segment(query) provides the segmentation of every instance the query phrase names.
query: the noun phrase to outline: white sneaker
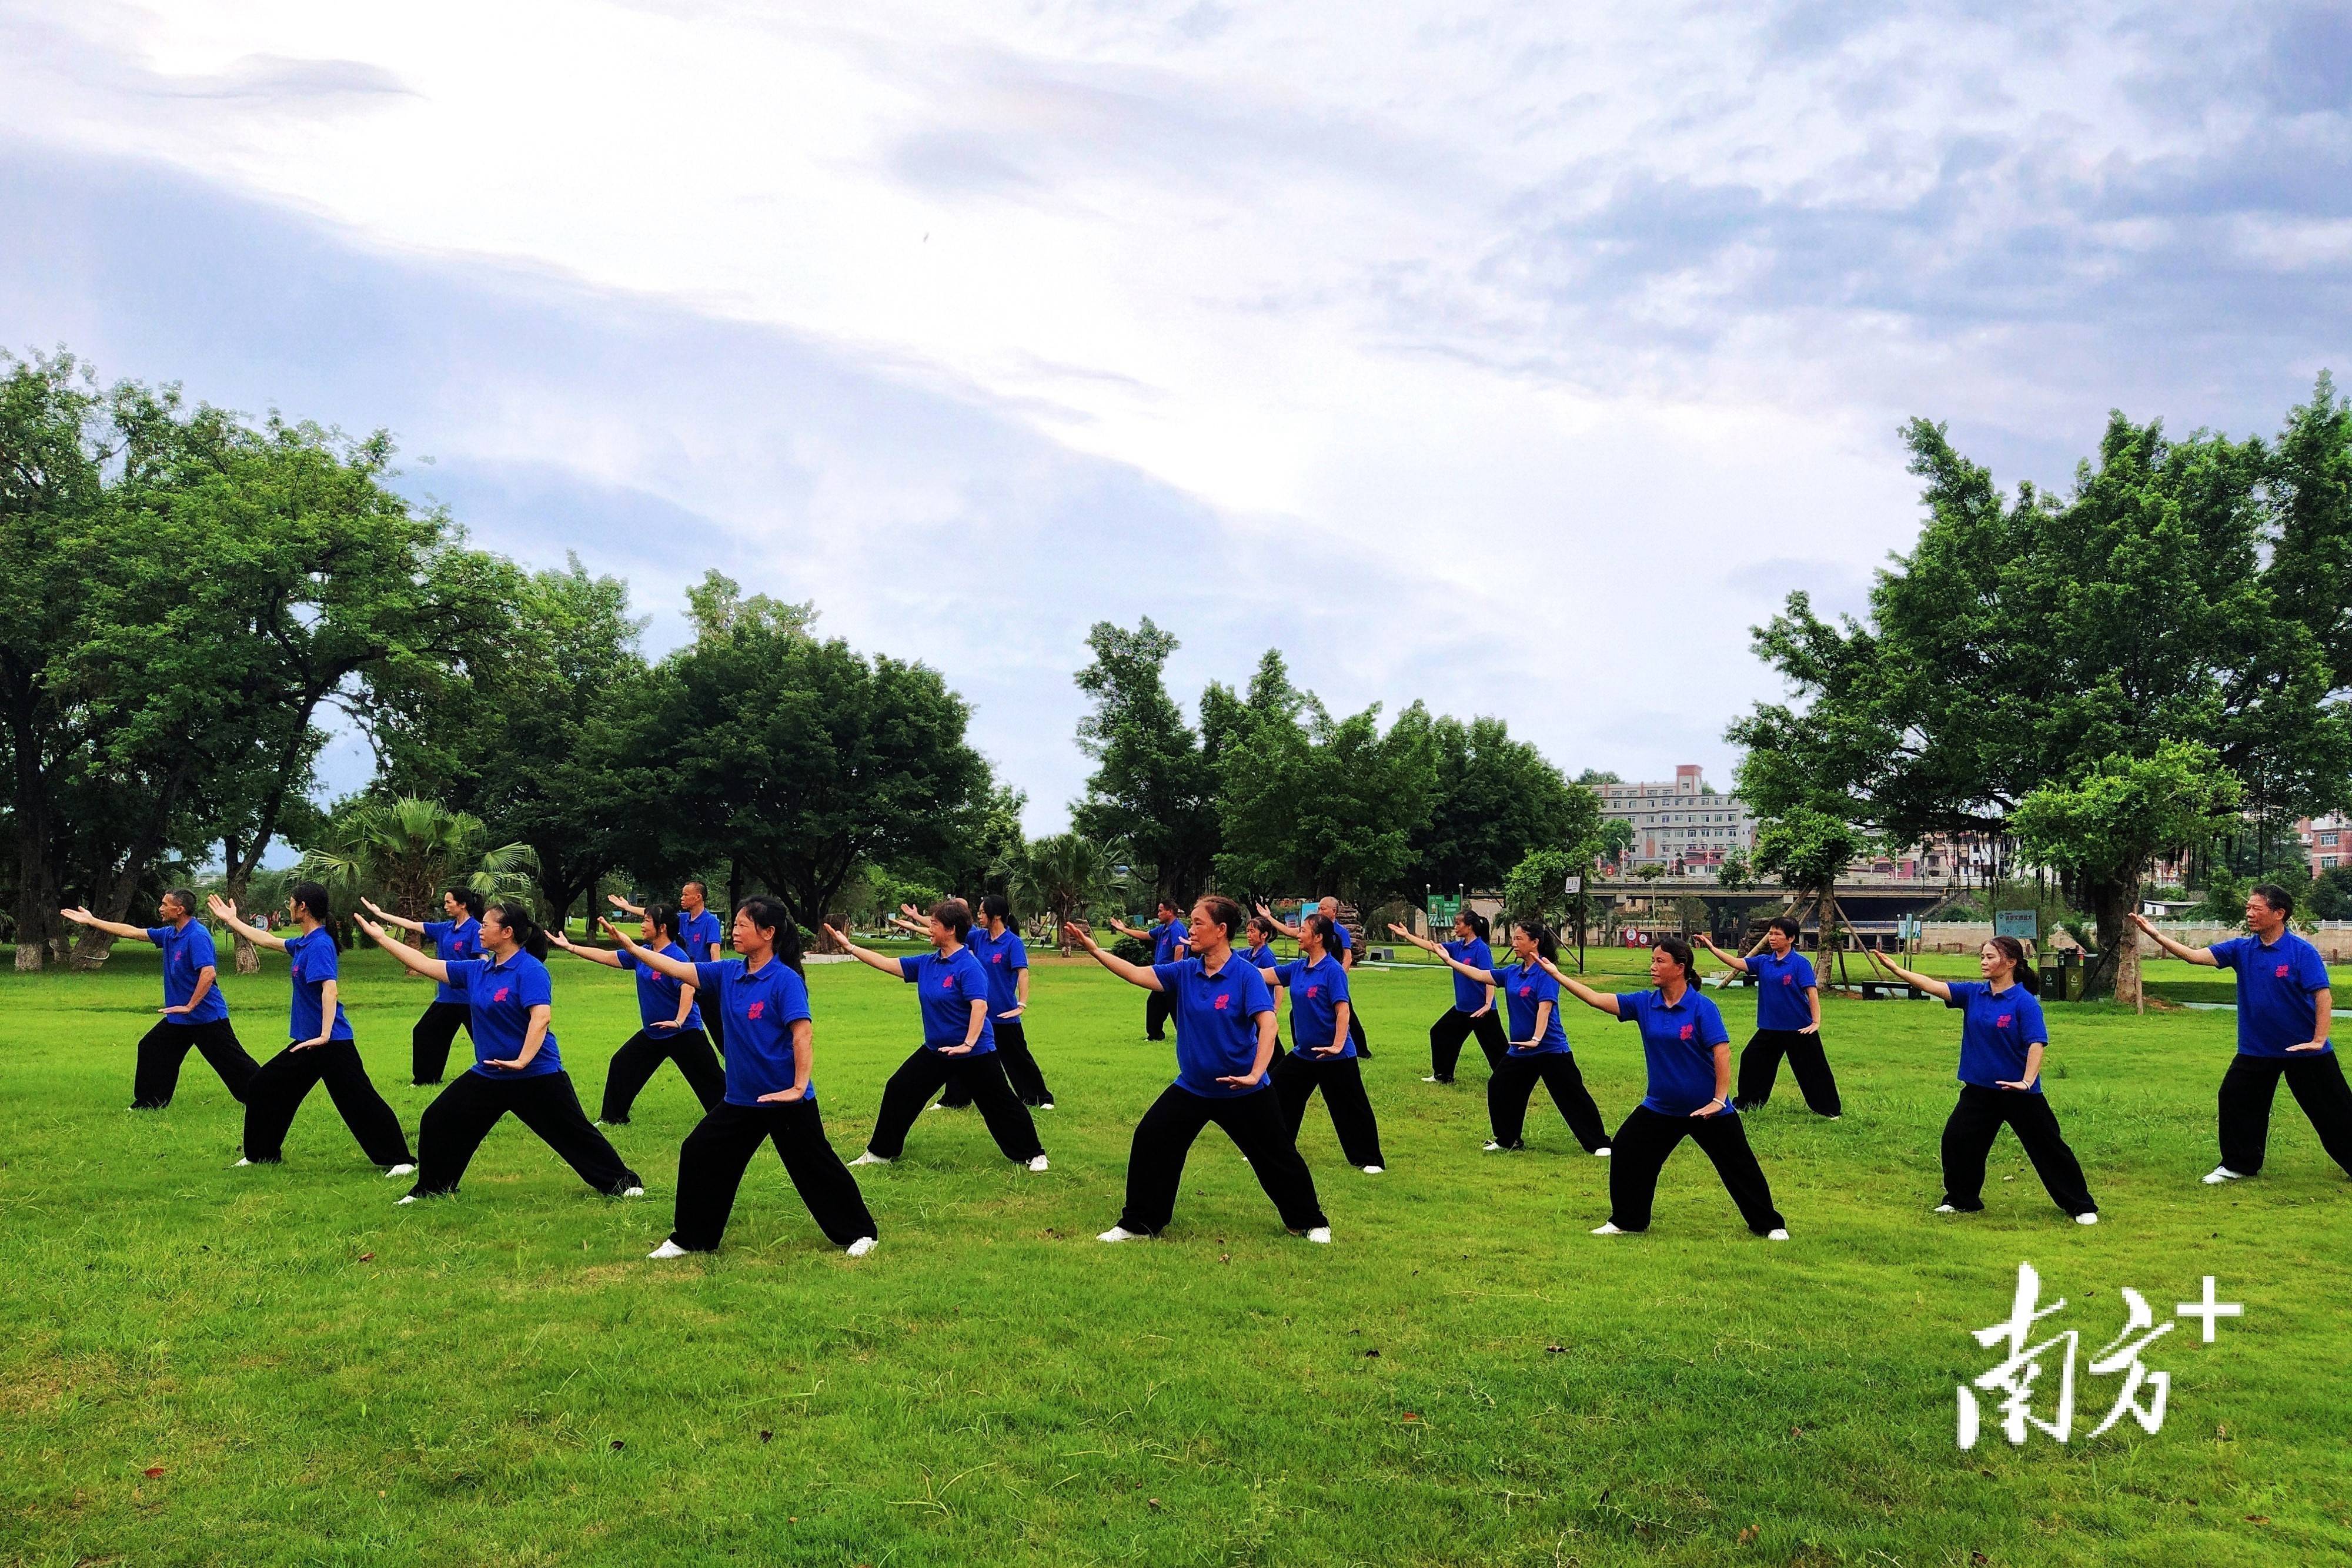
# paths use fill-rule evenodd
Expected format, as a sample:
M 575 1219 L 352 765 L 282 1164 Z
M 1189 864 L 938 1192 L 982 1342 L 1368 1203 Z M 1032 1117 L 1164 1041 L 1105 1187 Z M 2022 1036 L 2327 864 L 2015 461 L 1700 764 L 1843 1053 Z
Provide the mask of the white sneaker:
M 1129 1231 L 1119 1226 L 1116 1226 L 1098 1235 L 1097 1240 L 1107 1243 L 1123 1242 L 1133 1239 L 1144 1239 L 1141 1234 Z
M 927 1112 L 937 1112 L 950 1109 L 944 1102 L 935 1102 L 925 1108 Z
M 1617 1236 L 1628 1233 L 1610 1222 L 1605 1222 L 1601 1226 L 1593 1228 L 1590 1233 L 1598 1236 Z
M 648 1260 L 659 1260 L 676 1259 L 688 1255 L 688 1249 L 678 1246 L 673 1239 L 666 1239 L 658 1247 L 646 1255 Z
M 397 1206 L 404 1206 L 413 1204 L 417 1201 L 416 1195 L 413 1193 L 404 1196 L 397 1201 Z
M 1026 1162 L 1026 1169 L 1034 1173 L 1042 1173 L 1049 1169 L 1048 1158 L 1045 1155 L 1041 1154 Z
M 1775 1228 L 1767 1233 L 1767 1239 L 1772 1241 L 1786 1241 L 1790 1239 L 1790 1232 L 1785 1228 Z
M 1305 1233 L 1305 1239 L 1313 1243 L 1328 1245 L 1332 1240 L 1332 1234 L 1329 1226 L 1312 1228 Z
M 1370 1175 L 1384 1174 L 1384 1167 L 1377 1165 L 1368 1165 L 1360 1168 L 1363 1174 Z
M 1047 1100 L 1034 1108 L 1040 1111 L 1052 1111 L 1056 1108 L 1055 1101 Z
M 1943 1203 L 1935 1207 L 1933 1212 L 1939 1214 L 1953 1214 L 1958 1212 L 1955 1207 L 1948 1203 Z
M 247 1158 L 241 1157 L 231 1168 L 246 1168 L 250 1166 L 255 1163 Z
M 1435 1083 L 1441 1081 L 1434 1074 L 1423 1076 L 1419 1081 L 1426 1083 Z
M 1612 1157 L 1613 1149 L 1610 1146 L 1604 1146 L 1592 1152 L 1594 1157 L 1606 1159 Z
M 2201 1178 L 2205 1185 L 2220 1185 L 2229 1181 L 2244 1179 L 2243 1173 L 2235 1172 L 2225 1166 L 2220 1166 Z
M 646 1189 L 641 1186 L 632 1186 L 623 1190 L 619 1196 L 623 1198 L 635 1198 L 646 1197 Z
M 1505 1147 L 1497 1142 L 1493 1140 L 1487 1140 L 1483 1146 L 1483 1152 L 1503 1152 Z
M 889 1159 L 877 1155 L 867 1150 L 847 1163 L 850 1166 L 881 1166 L 892 1163 Z
M 417 1168 L 415 1164 L 403 1162 L 389 1168 L 383 1173 L 386 1179 L 414 1175 Z
M 2074 1216 L 2075 1223 L 2086 1226 L 2096 1225 L 2099 1221 L 2099 1214 L 2095 1211 L 2088 1211 Z
M 861 1258 L 875 1248 L 877 1241 L 875 1237 L 868 1236 L 860 1238 L 849 1244 L 845 1250 L 847 1256 L 853 1258 Z

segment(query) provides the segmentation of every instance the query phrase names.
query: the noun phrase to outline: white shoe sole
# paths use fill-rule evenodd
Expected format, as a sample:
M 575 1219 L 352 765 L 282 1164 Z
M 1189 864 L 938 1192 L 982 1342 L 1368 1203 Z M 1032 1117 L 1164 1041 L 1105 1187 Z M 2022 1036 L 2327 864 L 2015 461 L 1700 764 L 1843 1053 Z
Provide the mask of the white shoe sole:
M 2099 1223 L 2099 1216 L 2097 1212 L 2092 1211 L 2074 1216 L 2075 1223 L 2085 1226 L 2092 1226 Z
M 1628 1233 L 1611 1223 L 1606 1223 L 1594 1228 L 1589 1233 L 1597 1236 L 1621 1236 Z
M 2242 1174 L 2229 1170 L 2227 1167 L 2218 1167 L 2201 1178 L 2204 1185 L 2221 1185 L 2232 1181 L 2246 1179 Z
M 415 1175 L 417 1167 L 414 1163 L 403 1163 L 391 1167 L 384 1172 L 384 1178 L 388 1179 Z
M 648 1260 L 667 1260 L 688 1256 L 688 1249 L 679 1247 L 673 1241 L 666 1239 L 661 1245 L 646 1255 Z
M 851 1167 L 863 1166 L 886 1166 L 894 1162 L 884 1157 L 873 1155 L 870 1151 L 862 1154 L 847 1163 Z
M 1025 1168 L 1032 1173 L 1041 1173 L 1049 1170 L 1049 1163 L 1046 1155 L 1041 1155 L 1026 1162 Z
M 1775 1228 L 1768 1233 L 1766 1239 L 1770 1241 L 1780 1242 L 1790 1240 L 1790 1233 L 1784 1228 Z
M 854 1241 L 845 1249 L 847 1256 L 851 1258 L 862 1258 L 871 1251 L 877 1244 L 877 1239 L 872 1237 L 864 1237 Z
M 1332 1235 L 1329 1227 L 1318 1227 L 1308 1229 L 1304 1238 L 1311 1243 L 1328 1245 L 1332 1242 Z

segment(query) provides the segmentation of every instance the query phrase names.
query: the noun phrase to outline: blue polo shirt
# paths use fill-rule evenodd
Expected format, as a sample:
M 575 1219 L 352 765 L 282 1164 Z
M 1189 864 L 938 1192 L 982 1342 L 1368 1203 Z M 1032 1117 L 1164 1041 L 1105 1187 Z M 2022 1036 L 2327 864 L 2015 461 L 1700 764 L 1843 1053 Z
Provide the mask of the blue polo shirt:
M 758 1105 L 762 1095 L 791 1089 L 795 1074 L 791 1026 L 812 1016 L 804 979 L 786 964 L 772 956 L 758 972 L 751 972 L 740 957 L 696 963 L 698 993 L 726 1018 L 725 1103 L 744 1106 Z M 813 1075 L 803 1099 L 816 1099 Z
M 1570 1051 L 1559 1007 L 1561 991 L 1557 980 L 1538 965 L 1508 965 L 1492 970 L 1499 991 L 1506 998 L 1509 1025 L 1509 1054 L 1516 1056 Z M 1548 1001 L 1553 1005 L 1541 1039 L 1534 1038 L 1538 1004 Z
M 1216 1082 L 1222 1076 L 1247 1074 L 1255 1060 L 1257 1048 L 1256 1017 L 1274 1011 L 1272 996 L 1260 972 L 1235 954 L 1229 954 L 1225 964 L 1213 977 L 1204 972 L 1202 960 L 1194 956 L 1153 967 L 1171 1004 L 1176 1025 L 1176 1051 L 1179 1067 L 1175 1085 L 1202 1097 L 1229 1098 L 1257 1092 L 1270 1082 L 1270 1075 L 1261 1075 L 1255 1084 L 1239 1088 Z
M 1003 937 L 992 936 L 983 926 L 974 926 L 965 945 L 982 967 L 992 1019 L 1001 1018 L 1021 1006 L 1018 995 L 1018 972 L 1029 967 L 1025 946 L 1020 935 L 1008 925 Z
M 2283 930 L 2276 941 L 2266 946 L 2250 935 L 2214 945 L 2210 950 L 2219 967 L 2235 970 L 2238 1002 L 2237 1039 L 2239 1054 L 2273 1058 L 2288 1058 L 2288 1047 L 2312 1040 L 2319 1027 L 2315 993 L 2330 985 L 2325 963 L 2312 945 L 2291 930 Z M 2293 1053 L 2298 1057 L 2316 1057 L 2333 1052 L 2332 1041 L 2321 1051 Z
M 1175 949 L 1189 941 L 1189 930 L 1181 921 L 1171 921 L 1166 924 L 1150 927 L 1148 933 L 1153 943 L 1155 966 L 1177 962 Z
M 2037 1042 L 2047 1044 L 2047 1029 L 2039 999 L 2018 983 L 1996 995 L 1986 982 L 1952 982 L 1946 1006 L 1965 1011 L 1958 1079 L 1962 1083 L 1989 1088 L 2023 1079 L 2029 1047 Z M 2039 1074 L 2029 1089 L 2035 1095 L 2043 1092 Z
M 215 983 L 202 1002 L 189 1013 L 165 1016 L 164 1022 L 187 1026 L 226 1020 L 229 1012 L 218 984 L 216 946 L 209 931 L 199 920 L 190 919 L 183 928 L 171 925 L 146 928 L 145 937 L 162 950 L 166 1006 L 183 1006 L 190 1000 L 202 970 L 210 967 L 215 970 Z
M 1806 991 L 1816 984 L 1816 977 L 1809 960 L 1792 947 L 1785 956 L 1774 957 L 1768 948 L 1749 956 L 1747 961 L 1759 984 L 1758 1029 L 1772 1030 L 1801 1030 L 1811 1025 L 1811 1015 Z
M 1459 962 L 1491 972 L 1494 967 L 1494 957 L 1490 944 L 1475 937 L 1465 941 L 1450 940 L 1442 945 L 1448 956 Z M 1474 1013 L 1488 1005 L 1485 985 L 1462 975 L 1457 971 L 1449 971 L 1453 977 L 1455 1011 Z
M 677 939 L 692 961 L 698 963 L 709 961 L 710 946 L 716 942 L 724 952 L 725 937 L 718 917 L 708 907 L 690 916 L 680 914 Z
M 1244 961 L 1260 969 L 1276 967 L 1283 962 L 1270 944 L 1259 944 L 1245 950 L 1241 955 Z
M 677 1005 L 685 988 L 683 982 L 642 963 L 625 947 L 615 954 L 622 968 L 634 972 L 642 1027 L 665 1035 L 677 1032 L 671 1021 L 677 1018 Z M 699 1030 L 705 1028 L 698 998 L 679 1028 L 688 1030 Z M 659 950 L 661 956 L 683 962 L 694 962 L 681 946 L 674 942 Z
M 292 983 L 289 1038 L 297 1041 L 313 1040 L 321 1034 L 323 983 L 339 977 L 339 955 L 332 936 L 323 925 L 306 935 L 286 939 Z M 329 1039 L 349 1041 L 353 1036 L 339 998 Z
M 478 923 L 469 915 L 459 922 L 424 922 L 422 934 L 434 942 L 436 956 L 443 960 L 479 957 L 482 952 Z M 463 1003 L 467 998 L 460 988 L 442 982 L 436 988 L 436 1002 Z
M 1647 1070 L 1647 1092 L 1642 1106 L 1660 1114 L 1687 1116 L 1716 1097 L 1715 1047 L 1728 1044 L 1729 1037 L 1717 1006 L 1694 985 L 1687 987 L 1680 1001 L 1669 1006 L 1658 989 L 1617 995 L 1620 1022 L 1633 1022 L 1640 1028 Z M 1734 1113 L 1727 1103 L 1723 1114 Z
M 898 959 L 902 979 L 917 987 L 923 1019 L 925 1049 L 933 1050 L 963 1045 L 970 1032 L 971 1002 L 989 1000 L 988 978 L 978 958 L 966 945 L 950 958 L 936 952 Z M 994 1051 L 993 1022 L 984 1015 L 980 1034 L 970 1053 L 972 1057 Z
M 544 964 L 520 949 L 501 963 L 485 957 L 447 963 L 451 981 L 460 987 L 470 1009 L 469 1030 L 477 1062 L 470 1071 L 491 1079 L 525 1078 L 551 1075 L 563 1071 L 556 1033 L 551 1024 L 537 1052 L 521 1070 L 488 1067 L 489 1061 L 514 1061 L 523 1051 L 532 1007 L 552 1004 L 551 977 Z
M 1337 958 L 1328 954 L 1312 963 L 1304 956 L 1276 966 L 1277 980 L 1290 995 L 1293 1054 L 1311 1061 L 1328 1061 L 1352 1058 L 1357 1054 L 1352 1040 L 1339 1036 L 1344 1050 L 1335 1054 L 1307 1049 L 1331 1046 L 1337 1034 L 1337 1005 L 1349 999 L 1347 972 Z

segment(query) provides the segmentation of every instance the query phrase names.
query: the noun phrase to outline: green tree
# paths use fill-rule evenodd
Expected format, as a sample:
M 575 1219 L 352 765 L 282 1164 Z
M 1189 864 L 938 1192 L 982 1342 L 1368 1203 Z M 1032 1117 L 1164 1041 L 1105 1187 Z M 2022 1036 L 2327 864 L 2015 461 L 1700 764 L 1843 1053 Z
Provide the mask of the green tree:
M 2352 725 L 2335 694 L 2345 683 L 2327 640 L 2345 612 L 2289 577 L 2297 559 L 2319 572 L 2344 552 L 2336 480 L 2352 425 L 2325 381 L 2312 404 L 2289 422 L 2296 484 L 2263 444 L 2201 434 L 2176 443 L 2158 426 L 2112 415 L 2098 453 L 2063 498 L 2025 486 L 2005 501 L 1987 471 L 1952 450 L 1943 427 L 1916 420 L 1907 434 L 1929 516 L 1913 549 L 1879 575 L 1867 621 L 1830 625 L 1800 592 L 1757 636 L 1758 652 L 1793 685 L 1803 706 L 1761 704 L 1729 731 L 1748 749 L 1740 789 L 1765 816 L 1808 809 L 1908 843 L 1942 833 L 2009 834 L 2020 803 L 2051 780 L 2080 780 L 2106 758 L 2153 758 L 2168 740 L 2209 746 L 2258 811 L 2328 810 L 2352 795 Z M 2111 988 L 2112 966 L 2094 979 Z
M 1502 891 L 1506 915 L 1512 919 L 1529 917 L 1540 920 L 1547 928 L 1557 932 L 1571 907 L 1572 896 L 1566 892 L 1566 878 L 1581 871 L 1585 863 L 1559 847 L 1532 850 L 1505 875 Z
M 483 821 L 468 813 L 452 811 L 439 802 L 404 796 L 386 800 L 348 800 L 330 816 L 321 841 L 306 850 L 297 867 L 298 875 L 321 882 L 333 898 L 339 915 L 349 913 L 362 896 L 376 898 L 396 912 L 423 921 L 441 918 L 441 891 L 460 884 L 489 900 L 514 896 L 530 891 L 536 870 L 531 847 L 520 841 L 493 847 Z
M 1804 807 L 1795 807 L 1759 824 L 1756 837 L 1754 868 L 1757 874 L 1774 878 L 1800 895 L 1823 901 L 1818 935 L 1822 952 L 1829 952 L 1836 937 L 1830 903 L 1836 881 L 1854 861 L 1874 852 L 1875 841 L 1838 816 Z
M 1095 623 L 1087 639 L 1095 659 L 1074 677 L 1094 706 L 1076 728 L 1080 749 L 1097 764 L 1072 813 L 1076 830 L 1099 842 L 1123 844 L 1133 860 L 1150 866 L 1160 895 L 1184 904 L 1205 886 L 1219 846 L 1215 764 L 1166 689 L 1163 668 L 1180 643 L 1146 616 L 1132 632 L 1106 622 Z
M 1449 716 L 1435 719 L 1432 733 L 1435 779 L 1428 822 L 1415 836 L 1413 850 L 1421 878 L 1433 887 L 1494 888 L 1531 850 L 1541 847 L 1599 848 L 1599 798 L 1582 779 L 1573 785 L 1532 745 L 1511 737 L 1503 720 L 1485 716 L 1464 722 Z
M 2239 782 L 2223 769 L 2214 748 L 2201 743 L 2166 741 L 2146 758 L 2116 754 L 2095 761 L 2074 779 L 2030 791 L 2011 813 L 2011 824 L 2028 860 L 2059 870 L 2070 897 L 2095 915 L 2101 991 L 2111 989 L 2117 1000 L 2136 1005 L 2141 1000 L 2138 946 L 2126 919 L 2137 904 L 2144 872 L 2152 861 L 2200 847 L 2225 825 L 2242 794 Z
M 1025 845 L 1013 878 L 1013 897 L 1019 907 L 1045 911 L 1052 919 L 1055 940 L 1066 956 L 1072 948 L 1062 929 L 1065 923 L 1088 921 L 1097 910 L 1117 910 L 1121 891 L 1112 856 L 1103 847 L 1074 831 L 1033 841 Z

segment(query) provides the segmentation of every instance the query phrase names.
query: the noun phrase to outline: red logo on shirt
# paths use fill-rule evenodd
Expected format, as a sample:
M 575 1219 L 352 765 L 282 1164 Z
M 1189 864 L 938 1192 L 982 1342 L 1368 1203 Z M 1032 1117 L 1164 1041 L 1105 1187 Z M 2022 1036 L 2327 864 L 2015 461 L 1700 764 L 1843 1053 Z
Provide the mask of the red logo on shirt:
M 992 956 L 991 962 L 998 964 L 1002 964 L 1004 960 L 1004 955 L 1000 952 Z
M 1996 1021 L 1997 1027 L 2005 1028 L 2011 1025 L 2013 1014 L 2002 1014 L 1998 1016 Z
M 1791 986 L 1793 983 L 1793 977 L 1790 975 L 1784 975 L 1780 977 L 1780 983 L 1786 986 Z
M 1691 1040 L 1695 1035 L 1695 1024 L 1686 1024 L 1681 1026 L 1678 1038 L 1684 1040 Z
M 493 998 L 494 1002 L 501 1002 L 507 999 L 509 994 L 509 988 L 502 987 L 496 990 Z
M 1319 997 L 1319 986 L 1309 985 L 1306 993 L 1308 998 L 1312 999 Z
M 2275 977 L 2284 978 L 2289 977 L 2291 967 L 2285 964 L 2280 964 L 2274 971 Z
M 942 988 L 951 990 L 956 988 L 956 977 L 950 975 L 941 977 Z
M 1231 996 L 1227 993 L 1220 993 L 1214 998 L 1213 1006 L 1214 1010 L 1226 1010 Z
M 1530 996 L 1532 988 L 1530 985 L 1522 985 L 1518 989 L 1517 994 L 1522 997 Z
M 747 1008 L 747 1019 L 757 1019 L 761 1017 L 764 1008 L 764 999 L 751 1001 Z

